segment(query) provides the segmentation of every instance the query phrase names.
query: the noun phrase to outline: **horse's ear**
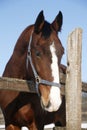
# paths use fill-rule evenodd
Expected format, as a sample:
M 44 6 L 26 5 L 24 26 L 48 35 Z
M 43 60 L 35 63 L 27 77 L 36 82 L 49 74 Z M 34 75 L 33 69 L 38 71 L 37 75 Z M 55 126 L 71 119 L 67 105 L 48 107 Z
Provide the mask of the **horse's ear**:
M 37 33 L 39 33 L 41 31 L 44 24 L 44 20 L 45 22 L 44 18 L 43 11 L 41 11 L 38 16 L 35 23 L 34 27 L 34 31 Z
M 59 11 L 59 12 L 55 19 L 52 23 L 52 26 L 56 32 L 61 31 L 61 29 L 63 22 L 63 16 L 61 11 Z

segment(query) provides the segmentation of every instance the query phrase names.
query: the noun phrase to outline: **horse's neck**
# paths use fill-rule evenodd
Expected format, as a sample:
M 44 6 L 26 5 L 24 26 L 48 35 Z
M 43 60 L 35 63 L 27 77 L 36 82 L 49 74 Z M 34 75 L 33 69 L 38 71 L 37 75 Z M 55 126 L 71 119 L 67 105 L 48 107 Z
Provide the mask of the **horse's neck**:
M 4 77 L 8 77 L 17 78 L 21 78 L 22 79 L 24 77 L 26 69 L 25 64 L 25 56 L 20 56 L 20 57 L 16 54 L 12 55 L 12 56 L 8 62 L 6 66 L 5 70 L 3 74 Z M 15 51 L 15 53 L 16 53 L 16 52 Z
M 8 62 L 6 66 L 5 70 L 3 74 L 3 77 L 7 77 L 14 78 L 24 79 L 27 80 L 28 78 L 28 80 L 32 78 L 32 76 L 31 69 L 26 68 L 26 57 L 27 59 L 26 53 L 23 55 L 18 56 L 17 53 L 14 53 Z M 15 91 L 10 92 L 12 91 L 2 91 L 4 90 L 0 91 L 0 105 L 2 108 L 3 109 L 4 108 L 13 100 L 18 96 L 19 92 Z M 5 94 L 5 98 L 4 96 Z M 10 98 L 9 96 L 10 94 Z
M 27 66 L 27 48 L 28 48 L 27 46 L 24 52 L 24 53 L 16 51 L 15 49 L 13 53 L 13 54 L 7 64 L 3 74 L 3 77 L 9 77 L 23 79 L 28 79 L 28 80 L 32 78 L 33 77 L 32 70 L 30 64 Z
M 13 54 L 7 64 L 3 74 L 3 77 L 17 78 L 22 79 L 26 79 L 27 75 L 26 70 L 26 61 L 27 55 L 26 57 L 27 53 L 27 50 L 25 50 L 23 54 L 21 51 L 21 50 L 20 48 L 20 52 L 16 49 L 15 48 Z M 18 96 L 19 92 L 15 91 L 12 91 L 12 92 L 8 90 L 4 91 L 2 91 L 4 90 L 0 91 L 0 104 L 3 110 L 3 108 L 4 108 L 13 100 Z M 5 94 L 5 98 L 4 96 Z
M 28 79 L 32 77 L 32 73 L 30 65 L 28 68 L 26 67 L 27 53 L 29 41 L 29 37 L 31 34 L 32 28 L 33 30 L 33 25 L 28 27 L 27 27 L 22 33 L 19 38 L 15 46 L 13 54 L 7 64 L 5 70 L 3 74 L 4 77 L 10 77 L 24 79 Z

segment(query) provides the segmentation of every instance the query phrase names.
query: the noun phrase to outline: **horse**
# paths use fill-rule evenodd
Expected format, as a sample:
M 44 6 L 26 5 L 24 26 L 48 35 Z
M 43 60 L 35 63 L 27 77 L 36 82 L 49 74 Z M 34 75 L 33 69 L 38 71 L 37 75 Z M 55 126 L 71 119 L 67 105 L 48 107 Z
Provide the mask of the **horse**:
M 65 125 L 65 100 L 61 95 L 60 87 L 61 87 L 59 79 L 59 69 L 61 61 L 62 56 L 64 52 L 64 49 L 59 38 L 57 34 L 61 31 L 61 29 L 63 21 L 63 16 L 61 11 L 59 11 L 58 15 L 57 15 L 52 23 L 50 23 L 46 21 L 42 10 L 38 15 L 36 19 L 35 23 L 29 26 L 22 32 L 15 45 L 13 53 L 6 66 L 2 76 L 5 77 L 15 78 L 27 80 L 33 80 L 35 84 L 35 86 L 37 93 L 31 93 L 14 91 L 6 90 L 0 90 L 0 104 L 2 111 L 4 115 L 5 122 L 5 126 L 6 130 L 20 130 L 22 126 L 25 126 L 31 130 L 43 130 L 45 124 L 47 124 L 58 121 L 61 125 Z

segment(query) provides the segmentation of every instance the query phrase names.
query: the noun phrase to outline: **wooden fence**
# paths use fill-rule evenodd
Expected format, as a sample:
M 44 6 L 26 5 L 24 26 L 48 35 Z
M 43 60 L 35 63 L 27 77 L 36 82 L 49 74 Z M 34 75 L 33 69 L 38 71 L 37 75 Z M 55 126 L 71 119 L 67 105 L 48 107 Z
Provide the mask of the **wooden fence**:
M 68 38 L 68 45 L 67 50 L 68 48 L 67 55 L 67 70 L 66 75 L 60 73 L 60 81 L 62 85 L 61 90 L 62 88 L 62 93 L 65 94 L 66 98 L 66 124 L 67 124 L 65 128 L 54 128 L 57 130 L 81 130 L 81 121 L 82 123 L 81 117 L 82 115 L 82 120 L 83 119 L 87 121 L 87 102 L 84 100 L 87 100 L 87 97 L 82 99 L 81 94 L 82 96 L 82 91 L 85 92 L 87 92 L 87 84 L 82 82 L 81 81 L 81 58 L 82 34 L 82 29 L 78 28 L 70 34 Z M 0 78 L 0 89 L 8 89 L 18 91 L 34 92 L 35 93 L 36 91 L 33 82 L 29 81 L 20 80 L 16 79 L 2 78 Z M 86 103 L 83 103 L 85 104 L 83 107 L 83 105 L 82 101 Z M 83 115 L 85 115 L 85 119 L 83 116 Z M 63 86 L 66 84 L 66 87 Z M 81 109 L 81 105 L 82 107 L 82 112 Z M 1 116 L 0 118 L 2 118 Z M 85 128 L 84 130 L 86 130 Z M 82 106 L 81 104 L 82 103 Z

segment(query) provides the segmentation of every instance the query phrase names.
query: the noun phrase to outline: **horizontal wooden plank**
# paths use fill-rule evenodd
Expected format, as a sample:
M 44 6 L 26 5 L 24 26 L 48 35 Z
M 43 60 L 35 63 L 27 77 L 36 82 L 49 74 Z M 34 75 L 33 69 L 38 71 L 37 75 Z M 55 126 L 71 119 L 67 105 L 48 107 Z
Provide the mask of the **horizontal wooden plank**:
M 32 81 L 17 79 L 14 78 L 0 77 L 0 89 L 3 90 L 1 89 L 6 90 L 7 89 L 15 91 L 22 91 L 34 93 L 36 92 L 35 85 Z M 66 75 L 62 73 L 60 73 L 60 81 L 62 88 L 61 86 L 62 94 L 65 94 L 65 87 L 64 89 L 66 79 Z M 82 82 L 82 91 L 87 92 L 87 83 Z
M 67 130 L 66 127 L 54 127 L 53 130 Z M 47 128 L 44 130 L 52 130 L 52 128 Z M 87 130 L 87 128 L 83 128 L 80 130 Z
M 18 79 L 13 78 L 1 77 L 0 80 L 0 89 L 3 90 L 7 90 L 20 91 L 30 92 L 33 93 L 31 92 L 35 93 L 36 91 L 34 84 L 32 81 L 30 81 Z
M 67 130 L 66 127 L 56 127 L 52 130 Z M 87 128 L 83 128 L 80 130 L 87 130 Z
M 46 128 L 43 130 L 66 130 L 66 127 L 55 127 L 53 128 Z M 80 130 L 87 130 L 87 128 L 83 128 Z M 5 128 L 0 128 L 0 130 L 5 130 Z
M 66 130 L 66 127 L 54 127 L 54 129 L 52 130 Z
M 82 83 L 82 90 L 83 92 L 87 92 L 87 83 L 83 82 Z
M 86 122 L 87 124 L 87 93 L 84 93 L 83 91 L 82 96 L 82 122 Z
M 58 128 L 55 129 L 54 127 L 53 129 L 51 128 L 47 128 L 43 130 L 66 130 L 66 128 L 62 127 Z M 83 128 L 80 130 L 87 130 L 87 128 Z M 0 128 L 0 130 L 5 130 L 5 128 Z

